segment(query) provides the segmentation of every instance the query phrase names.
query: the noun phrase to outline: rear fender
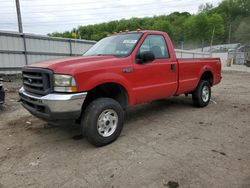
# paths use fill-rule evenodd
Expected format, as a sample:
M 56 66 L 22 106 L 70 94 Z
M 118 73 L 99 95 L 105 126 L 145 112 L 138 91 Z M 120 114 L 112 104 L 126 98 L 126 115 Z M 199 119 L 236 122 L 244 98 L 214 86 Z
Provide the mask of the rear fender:
M 212 73 L 213 79 L 214 77 L 214 73 L 212 67 L 207 65 L 205 66 L 200 70 L 199 74 L 199 78 L 196 84 L 196 88 L 197 87 L 200 81 L 203 74 L 208 71 Z M 213 80 L 214 83 L 214 78 Z

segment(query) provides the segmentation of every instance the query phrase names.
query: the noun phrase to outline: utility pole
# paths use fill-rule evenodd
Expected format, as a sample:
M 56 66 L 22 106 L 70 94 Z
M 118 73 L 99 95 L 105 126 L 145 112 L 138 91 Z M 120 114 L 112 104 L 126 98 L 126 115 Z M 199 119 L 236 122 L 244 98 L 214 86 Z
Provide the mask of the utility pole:
M 81 39 L 81 34 L 79 29 L 78 32 L 77 31 L 79 39 Z
M 213 29 L 210 45 L 210 53 L 212 51 L 212 47 L 214 38 L 215 30 L 215 26 Z
M 231 36 L 232 24 L 230 23 L 229 29 L 229 33 L 228 44 L 232 43 L 231 42 Z
M 16 9 L 17 13 L 18 25 L 19 33 L 23 33 L 22 20 L 21 16 L 20 5 L 19 0 L 16 0 Z

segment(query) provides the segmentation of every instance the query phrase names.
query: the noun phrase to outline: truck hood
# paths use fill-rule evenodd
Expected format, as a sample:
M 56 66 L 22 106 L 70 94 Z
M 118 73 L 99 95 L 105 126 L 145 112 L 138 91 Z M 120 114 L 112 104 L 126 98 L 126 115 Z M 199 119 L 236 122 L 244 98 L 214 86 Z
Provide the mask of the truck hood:
M 114 65 L 116 61 L 120 61 L 125 58 L 120 58 L 112 56 L 93 56 L 85 57 L 82 56 L 78 57 L 73 57 L 60 59 L 50 60 L 38 62 L 28 66 L 28 67 L 32 67 L 43 68 L 49 69 L 56 73 L 69 74 L 73 74 L 81 70 L 87 71 L 92 70 L 99 69 L 104 66 L 107 68 L 110 66 Z

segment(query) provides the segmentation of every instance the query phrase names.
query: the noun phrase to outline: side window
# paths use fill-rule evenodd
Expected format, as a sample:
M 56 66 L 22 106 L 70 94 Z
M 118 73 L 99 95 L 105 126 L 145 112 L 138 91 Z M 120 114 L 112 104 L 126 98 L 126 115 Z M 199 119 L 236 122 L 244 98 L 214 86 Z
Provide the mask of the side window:
M 150 35 L 146 37 L 146 38 L 142 44 L 140 48 L 138 53 L 140 53 L 146 51 L 152 51 L 154 54 L 156 59 L 165 58 L 169 58 L 168 50 L 166 44 L 164 37 L 161 35 Z

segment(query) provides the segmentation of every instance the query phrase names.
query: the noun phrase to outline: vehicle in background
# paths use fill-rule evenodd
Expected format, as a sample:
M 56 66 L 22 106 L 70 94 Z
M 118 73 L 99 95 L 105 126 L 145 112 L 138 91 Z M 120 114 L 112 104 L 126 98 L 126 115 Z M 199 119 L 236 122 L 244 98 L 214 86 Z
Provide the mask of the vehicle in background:
M 4 79 L 0 78 L 0 105 L 4 103 L 5 97 L 5 92 L 3 86 L 3 80 Z
M 166 33 L 157 31 L 138 31 L 122 33 L 107 37 L 99 41 L 82 56 L 55 60 L 51 60 L 29 65 L 23 68 L 23 86 L 19 91 L 22 104 L 28 111 L 37 117 L 49 121 L 64 121 L 70 119 L 77 123 L 81 124 L 82 130 L 89 142 L 97 146 L 107 145 L 117 139 L 122 130 L 125 110 L 129 107 L 139 104 L 182 94 L 192 94 L 193 102 L 195 106 L 204 107 L 208 105 L 211 95 L 211 87 L 217 84 L 221 81 L 221 63 L 219 58 L 196 58 L 180 59 L 176 58 L 174 47 L 169 37 Z

